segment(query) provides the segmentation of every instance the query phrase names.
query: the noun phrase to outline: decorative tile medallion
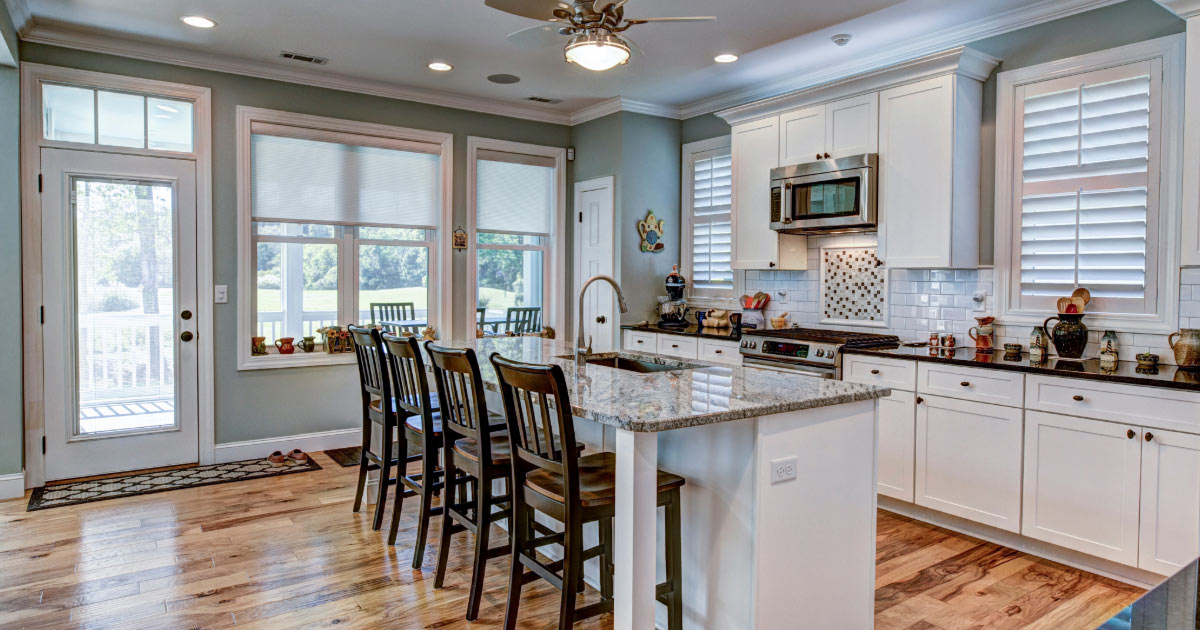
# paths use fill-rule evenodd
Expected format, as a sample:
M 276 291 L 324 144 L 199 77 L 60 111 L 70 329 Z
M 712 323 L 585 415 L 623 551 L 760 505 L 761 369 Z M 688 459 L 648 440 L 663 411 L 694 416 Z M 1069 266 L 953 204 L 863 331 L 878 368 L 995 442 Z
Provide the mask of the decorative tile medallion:
M 888 310 L 887 301 L 886 271 L 876 254 L 876 246 L 863 247 L 824 247 L 821 251 L 821 323 L 873 326 L 886 326 Z
M 221 483 L 277 476 L 322 469 L 310 456 L 305 464 L 289 460 L 283 466 L 275 466 L 265 459 L 248 460 L 163 471 L 131 474 L 126 476 L 61 484 L 36 488 L 32 493 L 27 511 L 33 511 L 62 506 Z

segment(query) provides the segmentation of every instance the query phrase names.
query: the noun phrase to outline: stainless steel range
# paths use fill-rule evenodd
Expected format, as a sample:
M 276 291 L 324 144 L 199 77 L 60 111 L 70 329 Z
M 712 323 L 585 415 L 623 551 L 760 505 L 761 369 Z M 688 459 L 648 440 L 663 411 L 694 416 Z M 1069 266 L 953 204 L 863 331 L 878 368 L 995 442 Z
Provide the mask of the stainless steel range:
M 893 335 L 801 328 L 772 330 L 743 329 L 740 350 L 745 365 L 808 373 L 821 378 L 841 379 L 842 347 L 873 347 L 899 344 L 899 338 Z

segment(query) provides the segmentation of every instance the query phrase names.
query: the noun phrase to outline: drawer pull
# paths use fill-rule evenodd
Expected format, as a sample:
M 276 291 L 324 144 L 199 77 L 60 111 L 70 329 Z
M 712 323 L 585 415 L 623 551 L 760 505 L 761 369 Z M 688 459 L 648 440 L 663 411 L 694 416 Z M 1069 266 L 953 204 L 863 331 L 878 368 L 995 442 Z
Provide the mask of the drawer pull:
M 1148 431 L 1145 435 L 1145 441 L 1148 442 L 1152 442 L 1154 437 L 1152 433 Z
M 880 374 L 880 370 L 876 369 L 869 370 L 872 375 L 876 375 Z
M 970 382 L 968 381 L 962 381 L 961 383 L 960 381 L 960 386 L 964 387 L 968 387 L 970 386 Z
M 672 349 L 673 348 L 677 348 L 679 347 L 678 344 L 671 344 Z
M 722 350 L 719 349 L 715 349 L 714 352 L 716 354 L 722 354 Z
M 635 341 L 638 344 L 642 344 L 643 342 L 643 340 L 639 339 Z
M 1081 395 L 1073 395 L 1072 399 L 1077 402 L 1082 402 L 1085 398 Z
M 1127 435 L 1128 439 L 1133 439 L 1136 437 L 1136 433 L 1134 430 L 1130 429 L 1127 431 Z

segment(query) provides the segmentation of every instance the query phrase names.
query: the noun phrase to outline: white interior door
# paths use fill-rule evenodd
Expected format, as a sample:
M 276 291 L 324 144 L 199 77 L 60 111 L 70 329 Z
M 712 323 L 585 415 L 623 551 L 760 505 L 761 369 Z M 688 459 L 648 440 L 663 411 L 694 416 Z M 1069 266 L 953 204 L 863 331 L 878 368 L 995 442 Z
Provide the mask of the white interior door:
M 576 292 L 588 278 L 598 274 L 614 275 L 615 265 L 613 177 L 606 177 L 576 183 L 575 197 L 576 201 L 576 281 L 574 285 Z M 583 325 L 585 340 L 591 337 L 593 352 L 607 352 L 618 348 L 619 315 L 611 288 L 606 286 L 592 286 L 584 297 Z M 580 313 L 574 316 L 579 322 Z
M 194 162 L 178 159 L 44 148 L 41 157 L 43 182 L 42 209 L 45 382 L 45 479 L 55 480 L 198 461 L 196 311 L 196 191 Z

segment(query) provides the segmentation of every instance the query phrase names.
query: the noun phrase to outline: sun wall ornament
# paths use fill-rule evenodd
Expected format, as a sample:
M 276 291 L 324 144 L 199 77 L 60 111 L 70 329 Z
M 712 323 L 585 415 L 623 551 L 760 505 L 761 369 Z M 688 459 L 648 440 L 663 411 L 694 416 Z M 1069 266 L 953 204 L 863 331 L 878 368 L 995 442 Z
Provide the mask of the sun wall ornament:
M 662 251 L 664 247 L 662 240 L 664 232 L 664 227 L 665 221 L 656 218 L 652 210 L 648 210 L 646 218 L 637 223 L 637 228 L 641 238 L 641 251 L 654 253 Z

